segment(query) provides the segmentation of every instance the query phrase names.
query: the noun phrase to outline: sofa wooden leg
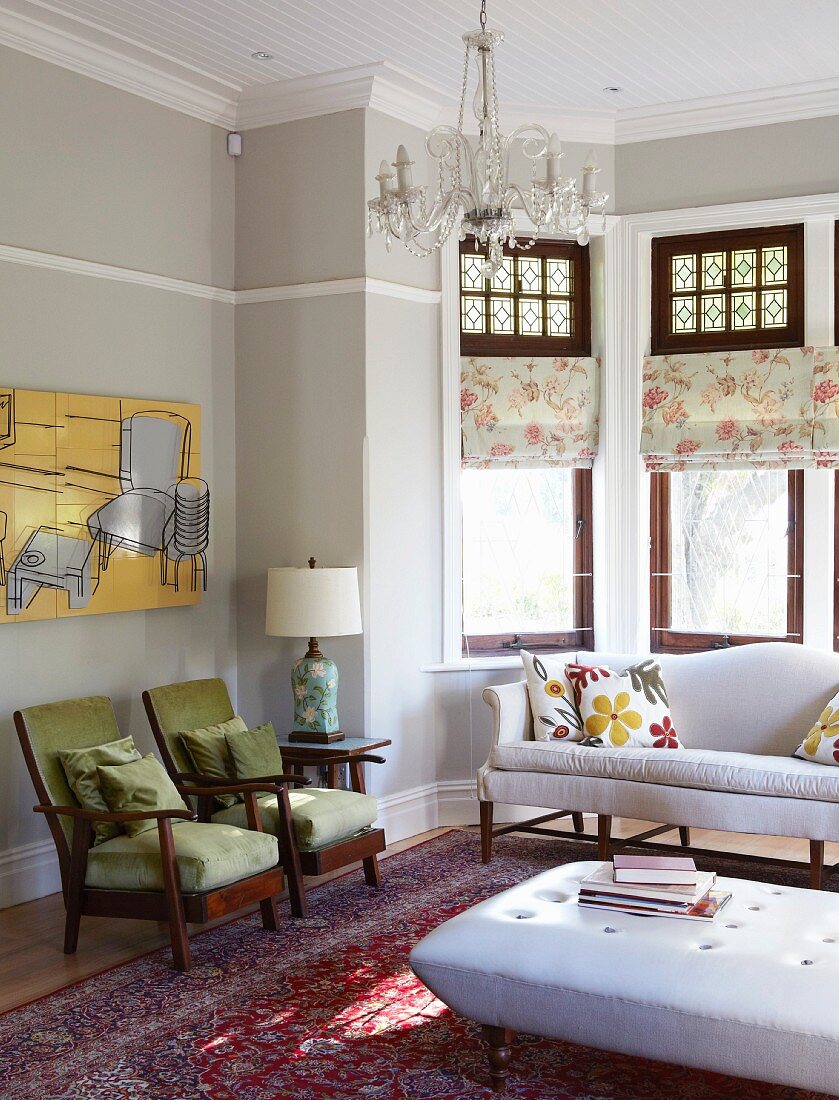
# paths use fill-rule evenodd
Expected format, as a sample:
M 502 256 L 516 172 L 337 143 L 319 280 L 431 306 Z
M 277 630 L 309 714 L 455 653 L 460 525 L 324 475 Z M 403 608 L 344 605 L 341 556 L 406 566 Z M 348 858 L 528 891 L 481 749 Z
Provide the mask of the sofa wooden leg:
M 512 1054 L 510 1045 L 515 1037 L 515 1033 L 511 1030 L 496 1026 L 484 1025 L 482 1029 L 482 1035 L 487 1048 L 491 1086 L 494 1093 L 502 1093 L 506 1091 L 506 1082 L 508 1074 L 508 1068 Z
M 487 864 L 491 861 L 492 851 L 493 803 L 481 800 L 479 804 L 480 810 L 481 852 L 481 856 L 483 864 Z
M 610 859 L 610 839 L 612 820 L 612 815 L 598 815 L 598 858 L 602 861 Z
M 690 827 L 682 826 L 678 828 L 679 834 L 680 842 L 683 847 L 689 847 L 691 842 L 690 831 Z
M 814 890 L 822 890 L 824 882 L 824 841 L 820 841 L 810 840 L 810 888 Z
M 582 812 L 572 812 L 571 817 L 574 830 L 579 833 L 584 832 L 584 820 Z

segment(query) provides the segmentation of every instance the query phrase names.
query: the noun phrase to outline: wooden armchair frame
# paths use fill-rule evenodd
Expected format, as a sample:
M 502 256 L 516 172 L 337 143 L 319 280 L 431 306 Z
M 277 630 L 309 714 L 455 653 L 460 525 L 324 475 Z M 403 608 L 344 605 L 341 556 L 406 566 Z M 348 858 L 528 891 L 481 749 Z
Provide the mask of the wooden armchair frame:
M 202 893 L 182 892 L 172 831 L 172 820 L 196 820 L 196 815 L 189 809 L 122 813 L 101 813 L 53 803 L 38 764 L 24 713 L 15 711 L 14 722 L 28 770 L 40 802 L 33 811 L 46 815 L 57 851 L 66 912 L 64 954 L 74 954 L 77 948 L 81 918 L 85 915 L 155 920 L 168 923 L 175 969 L 188 972 L 192 964 L 187 922 L 202 924 L 259 902 L 264 929 L 279 931 L 277 896 L 284 888 L 280 865 Z M 122 823 L 141 820 L 156 820 L 158 829 L 164 884 L 164 891 L 124 890 L 85 887 L 85 880 L 94 824 L 100 822 Z M 179 785 L 180 793 L 203 797 L 224 793 L 241 793 L 244 797 L 249 826 L 256 831 L 263 831 L 256 801 L 257 793 L 285 791 L 284 787 L 269 782 L 232 783 L 222 788 Z M 70 844 L 59 820 L 63 816 L 73 819 L 72 838 Z

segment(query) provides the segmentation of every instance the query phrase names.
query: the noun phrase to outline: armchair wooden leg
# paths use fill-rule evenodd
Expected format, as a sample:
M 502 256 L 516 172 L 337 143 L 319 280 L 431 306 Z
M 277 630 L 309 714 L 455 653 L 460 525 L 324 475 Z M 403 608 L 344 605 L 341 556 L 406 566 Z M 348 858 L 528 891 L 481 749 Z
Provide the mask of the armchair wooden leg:
M 511 1044 L 515 1037 L 515 1032 L 501 1027 L 485 1025 L 482 1029 L 482 1036 L 486 1045 L 490 1069 L 491 1086 L 494 1093 L 502 1093 L 506 1091 L 506 1085 L 509 1064 L 512 1056 Z
M 582 812 L 572 812 L 571 817 L 574 830 L 579 833 L 584 832 L 584 820 Z
M 308 908 L 298 848 L 293 828 L 291 808 L 287 788 L 283 786 L 278 796 L 280 854 L 288 884 L 290 908 L 293 917 L 304 918 L 308 916 Z
M 814 890 L 822 890 L 824 882 L 824 841 L 820 841 L 810 840 L 810 888 Z
M 165 892 L 167 903 L 172 950 L 175 968 L 180 971 L 185 972 L 191 969 L 192 962 L 179 877 L 173 840 L 171 819 L 159 819 L 158 825 Z
M 362 862 L 366 885 L 377 888 L 381 887 L 381 875 L 376 855 L 365 858 Z M 363 764 L 356 760 L 350 759 L 348 768 L 350 776 L 351 789 L 357 793 L 366 794 L 366 786 L 363 768 Z M 328 784 L 331 788 L 337 785 L 337 777 L 333 775 L 334 766 L 330 766 L 330 771 Z
M 490 862 L 492 855 L 492 843 L 493 809 L 494 803 L 482 800 L 479 802 L 480 812 L 481 848 L 481 853 L 482 863 L 487 864 Z
M 263 928 L 267 931 L 271 931 L 276 932 L 280 930 L 279 916 L 276 896 L 271 896 L 260 901 L 260 908 Z
M 598 858 L 603 861 L 608 860 L 610 856 L 610 839 L 612 820 L 612 815 L 598 815 Z
M 381 873 L 379 868 L 377 856 L 373 855 L 362 860 L 365 882 L 369 886 L 380 888 L 381 884 Z
M 66 897 L 66 912 L 64 950 L 64 954 L 74 954 L 77 948 L 83 897 L 91 829 L 90 822 L 77 818 L 73 822 L 72 847 Z
M 689 847 L 691 842 L 690 831 L 689 827 L 682 826 L 678 828 L 679 834 L 680 842 L 683 847 Z

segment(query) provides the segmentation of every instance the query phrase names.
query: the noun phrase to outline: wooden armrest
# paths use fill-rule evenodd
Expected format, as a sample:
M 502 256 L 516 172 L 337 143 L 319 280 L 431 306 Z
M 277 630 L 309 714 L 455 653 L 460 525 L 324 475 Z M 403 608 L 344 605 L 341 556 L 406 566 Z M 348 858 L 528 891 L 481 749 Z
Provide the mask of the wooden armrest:
M 320 766 L 339 765 L 357 762 L 363 763 L 367 762 L 379 764 L 387 762 L 385 758 L 381 756 L 372 754 L 364 754 L 354 755 L 348 752 L 341 753 L 337 752 L 333 755 L 328 755 L 318 756 L 317 760 L 309 761 L 307 759 L 305 766 L 320 767 Z
M 178 773 L 175 778 L 178 785 L 193 795 L 204 794 L 223 794 L 240 793 L 250 785 L 257 784 L 269 784 L 272 791 L 280 785 L 297 785 L 306 786 L 311 784 L 311 779 L 290 774 L 283 773 L 271 776 L 253 777 L 246 780 L 231 780 L 194 773 Z M 206 788 L 200 791 L 192 786 Z
M 188 820 L 196 820 L 196 815 L 191 811 L 186 809 L 182 810 L 171 809 L 148 811 L 134 811 L 117 813 L 90 811 L 78 807 L 37 805 L 33 807 L 34 811 L 46 814 L 59 815 L 85 820 L 92 823 L 104 822 L 119 823 L 141 820 L 160 820 L 166 818 L 174 818 Z

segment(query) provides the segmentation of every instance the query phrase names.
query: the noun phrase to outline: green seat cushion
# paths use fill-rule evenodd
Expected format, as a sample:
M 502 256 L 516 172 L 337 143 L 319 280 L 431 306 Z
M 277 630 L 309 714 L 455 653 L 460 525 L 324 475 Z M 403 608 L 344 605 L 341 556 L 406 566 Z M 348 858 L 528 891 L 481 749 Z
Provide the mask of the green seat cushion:
M 184 821 L 172 832 L 182 891 L 186 893 L 199 893 L 240 880 L 269 869 L 278 864 L 278 846 L 276 838 L 268 833 L 250 832 L 227 825 Z M 89 854 L 85 886 L 102 889 L 163 891 L 164 887 L 159 845 L 159 834 L 156 828 L 135 836 L 121 835 L 92 849 Z
M 59 751 L 57 755 L 65 773 L 68 783 L 80 806 L 85 809 L 97 812 L 109 812 L 109 808 L 102 795 L 97 769 L 98 765 L 120 765 L 141 759 L 141 754 L 137 751 L 132 736 L 85 748 Z M 117 823 L 96 823 L 94 827 L 94 843 L 99 844 L 116 836 L 124 831 Z
M 97 771 L 102 795 L 109 809 L 115 813 L 141 812 L 171 809 L 183 810 L 188 808 L 161 763 L 150 754 L 136 761 L 115 766 L 98 766 Z M 128 835 L 132 837 L 150 830 L 157 832 L 157 821 L 152 819 L 125 822 L 123 827 Z
M 231 762 L 237 779 L 259 778 L 282 774 L 282 759 L 274 728 L 270 722 L 251 730 L 247 729 L 227 732 L 225 738 Z
M 347 838 L 371 826 L 378 814 L 377 803 L 373 796 L 340 790 L 313 788 L 289 790 L 294 830 L 299 848 L 303 850 L 317 850 Z M 279 813 L 276 796 L 267 795 L 258 799 L 263 826 L 266 831 L 277 836 L 279 825 Z M 240 804 L 215 813 L 211 820 L 246 827 L 245 807 Z
M 235 778 L 236 774 L 230 756 L 226 740 L 227 733 L 247 731 L 247 726 L 241 717 L 235 716 L 229 720 L 197 729 L 181 731 L 180 738 L 192 762 L 196 772 L 216 778 Z M 219 795 L 215 801 L 222 806 L 230 806 L 240 800 L 236 795 Z

